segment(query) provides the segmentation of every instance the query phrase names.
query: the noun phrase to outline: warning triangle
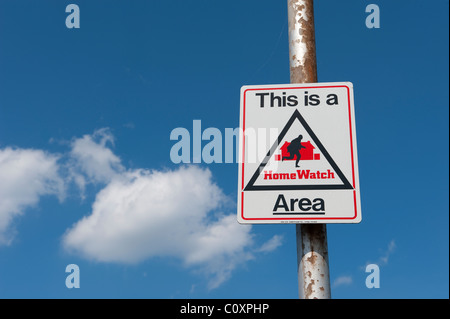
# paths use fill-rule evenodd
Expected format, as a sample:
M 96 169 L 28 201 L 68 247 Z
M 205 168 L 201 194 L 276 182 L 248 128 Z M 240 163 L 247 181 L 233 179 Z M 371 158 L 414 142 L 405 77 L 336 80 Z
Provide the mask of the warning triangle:
M 244 191 L 284 190 L 321 190 L 344 189 L 354 189 L 350 183 L 297 109 L 296 109 L 276 140 L 244 189 Z

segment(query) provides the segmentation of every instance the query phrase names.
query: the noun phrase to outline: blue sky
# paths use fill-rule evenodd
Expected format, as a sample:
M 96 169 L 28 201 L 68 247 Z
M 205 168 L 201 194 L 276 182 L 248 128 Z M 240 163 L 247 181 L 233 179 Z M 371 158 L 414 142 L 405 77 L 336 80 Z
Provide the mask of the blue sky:
M 295 231 L 294 225 L 239 225 L 235 222 L 238 164 L 215 163 L 186 166 L 172 163 L 169 152 L 175 142 L 170 140 L 170 132 L 179 126 L 192 131 L 193 120 L 201 120 L 202 127 L 229 128 L 239 127 L 239 92 L 242 85 L 289 83 L 287 24 L 287 4 L 282 1 L 156 1 L 0 1 L 0 298 L 297 298 Z M 448 192 L 449 160 L 448 0 L 386 1 L 316 1 L 315 10 L 318 72 L 319 82 L 352 82 L 354 87 L 362 211 L 361 224 L 327 226 L 333 298 L 448 298 L 449 248 Z M 381 277 L 379 289 L 365 288 L 365 266 L 370 263 L 379 264 Z M 365 8 L 368 3 L 378 4 L 381 12 L 381 29 L 367 29 Z M 66 5 L 80 5 L 80 29 L 66 29 Z M 80 267 L 80 289 L 68 289 L 65 283 L 69 263 Z

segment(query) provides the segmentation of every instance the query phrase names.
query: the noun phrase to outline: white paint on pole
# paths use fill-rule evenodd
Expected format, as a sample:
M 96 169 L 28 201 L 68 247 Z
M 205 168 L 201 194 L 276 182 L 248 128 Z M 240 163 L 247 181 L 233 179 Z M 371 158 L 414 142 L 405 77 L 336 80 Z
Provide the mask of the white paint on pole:
M 304 35 L 301 31 L 303 21 L 307 21 L 312 18 L 308 16 L 307 7 L 304 0 L 297 0 L 293 2 L 292 6 L 298 9 L 296 10 L 288 10 L 288 17 L 289 21 L 293 21 L 293 27 L 289 31 L 289 36 L 290 52 L 307 52 L 307 43 L 304 39 Z M 291 57 L 290 62 L 290 66 L 296 68 L 294 67 L 305 66 L 305 60 L 304 56 L 300 55 L 296 55 Z
M 299 292 L 299 297 L 303 299 L 327 299 L 331 298 L 331 290 L 329 276 L 329 266 L 326 229 L 326 224 L 313 224 L 305 225 L 303 224 L 296 227 L 297 245 L 298 282 Z M 303 229 L 307 226 L 307 230 Z

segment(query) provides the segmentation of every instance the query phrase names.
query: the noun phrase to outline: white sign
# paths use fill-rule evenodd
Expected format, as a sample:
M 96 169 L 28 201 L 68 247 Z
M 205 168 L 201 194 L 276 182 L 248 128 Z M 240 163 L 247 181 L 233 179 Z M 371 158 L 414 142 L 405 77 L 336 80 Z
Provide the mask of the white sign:
M 360 223 L 361 213 L 353 91 L 352 82 L 338 83 L 293 84 L 281 85 L 244 86 L 241 90 L 240 125 L 241 130 L 238 193 L 238 222 L 246 224 L 271 223 Z

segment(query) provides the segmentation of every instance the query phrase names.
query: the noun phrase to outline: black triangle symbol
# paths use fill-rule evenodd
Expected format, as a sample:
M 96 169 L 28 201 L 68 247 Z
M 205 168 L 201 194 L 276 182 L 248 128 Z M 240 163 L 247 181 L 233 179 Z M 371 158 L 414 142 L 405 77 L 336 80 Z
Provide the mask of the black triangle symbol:
M 283 129 L 275 142 L 263 160 L 243 191 L 287 190 L 322 190 L 345 189 L 354 189 L 340 169 L 314 133 L 301 115 L 299 111 L 295 110 L 293 114 Z M 254 184 L 266 165 L 281 143 L 283 139 L 296 119 L 299 120 L 302 125 L 326 159 L 343 183 L 341 184 L 335 184 L 325 185 L 327 184 L 313 185 L 254 185 Z

